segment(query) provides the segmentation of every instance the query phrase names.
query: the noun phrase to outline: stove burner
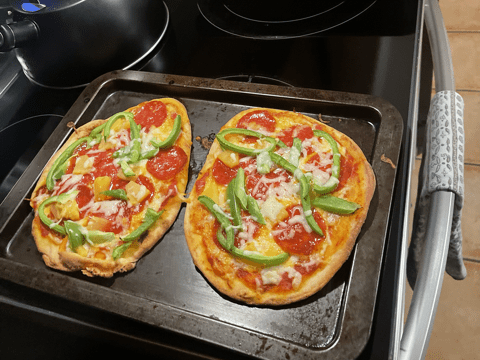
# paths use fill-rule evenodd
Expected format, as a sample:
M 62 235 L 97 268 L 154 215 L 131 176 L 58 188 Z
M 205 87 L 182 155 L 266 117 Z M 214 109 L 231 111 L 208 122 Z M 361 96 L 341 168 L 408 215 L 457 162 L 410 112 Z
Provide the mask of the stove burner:
M 207 21 L 224 32 L 242 37 L 262 39 L 280 39 L 300 37 L 324 31 L 342 24 L 359 15 L 371 6 L 377 0 L 327 0 L 321 1 L 309 0 L 299 3 L 292 0 L 245 0 L 241 1 L 231 0 L 198 0 L 198 8 Z
M 258 84 L 285 86 L 293 87 L 293 85 L 278 79 L 263 76 L 251 75 L 233 75 L 229 76 L 226 76 L 218 78 L 220 80 L 229 80 L 234 81 L 251 83 Z

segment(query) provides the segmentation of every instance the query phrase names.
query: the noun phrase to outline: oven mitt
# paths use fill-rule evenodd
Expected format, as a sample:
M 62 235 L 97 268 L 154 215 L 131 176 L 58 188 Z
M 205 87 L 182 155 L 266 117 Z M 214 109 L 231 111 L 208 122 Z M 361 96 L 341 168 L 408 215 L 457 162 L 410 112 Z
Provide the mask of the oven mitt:
M 431 194 L 438 190 L 450 191 L 455 193 L 455 202 L 446 269 L 447 273 L 455 279 L 460 280 L 466 278 L 466 269 L 463 262 L 462 249 L 461 216 L 464 197 L 464 137 L 463 116 L 464 102 L 460 95 L 452 91 L 441 91 L 434 96 L 431 102 L 428 116 L 425 143 L 425 149 L 420 170 L 417 200 L 414 216 L 412 235 L 408 253 L 407 266 L 407 278 L 413 290 L 417 275 L 420 268 L 423 253 L 428 217 L 430 210 Z

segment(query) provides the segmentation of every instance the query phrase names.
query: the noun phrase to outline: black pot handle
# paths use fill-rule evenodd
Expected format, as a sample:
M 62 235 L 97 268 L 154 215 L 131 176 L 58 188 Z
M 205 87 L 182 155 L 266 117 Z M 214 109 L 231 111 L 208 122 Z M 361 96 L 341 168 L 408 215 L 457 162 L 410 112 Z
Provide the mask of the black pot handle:
M 0 52 L 6 52 L 10 51 L 15 48 L 23 47 L 29 45 L 37 39 L 39 35 L 38 29 L 36 25 L 33 21 L 27 19 L 22 21 L 13 23 L 0 25 Z

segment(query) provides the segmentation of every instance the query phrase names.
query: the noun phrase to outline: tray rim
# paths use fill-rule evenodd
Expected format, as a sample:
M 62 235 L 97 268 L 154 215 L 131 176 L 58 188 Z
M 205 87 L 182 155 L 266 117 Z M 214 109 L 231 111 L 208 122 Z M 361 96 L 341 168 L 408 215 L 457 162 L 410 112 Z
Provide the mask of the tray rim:
M 275 85 L 247 84 L 224 80 L 219 80 L 126 70 L 107 73 L 94 80 L 80 95 L 25 172 L 0 206 L 0 219 L 6 219 L 0 230 L 0 237 L 20 205 L 23 198 L 33 185 L 22 184 L 29 174 L 40 174 L 47 161 L 68 137 L 71 132 L 65 125 L 75 117 L 78 124 L 92 106 L 98 94 L 114 82 L 122 81 L 154 85 L 158 84 L 206 89 L 219 92 L 272 96 L 295 100 L 316 101 L 324 103 L 339 104 L 335 97 L 342 96 L 343 105 L 355 105 L 370 108 L 379 113 L 382 120 L 376 133 L 397 134 L 386 144 L 378 144 L 375 139 L 371 164 L 374 170 L 382 166 L 382 171 L 386 169 L 389 189 L 378 185 L 384 183 L 377 180 L 376 196 L 382 201 L 389 201 L 388 213 L 382 215 L 383 230 L 378 267 L 381 267 L 388 226 L 396 172 L 394 168 L 387 168 L 378 155 L 387 153 L 389 157 L 394 163 L 398 163 L 403 129 L 403 121 L 398 111 L 388 102 L 377 96 L 312 89 L 280 87 Z M 345 294 L 346 302 L 339 324 L 339 335 L 327 349 L 311 349 L 274 337 L 266 338 L 264 334 L 219 321 L 224 326 L 235 331 L 235 344 L 222 342 L 217 333 L 207 338 L 205 330 L 202 334 L 190 334 L 191 322 L 183 320 L 182 327 L 175 323 L 176 317 L 186 313 L 177 309 L 174 317 L 170 306 L 164 311 L 161 302 L 156 302 L 155 308 L 151 309 L 152 300 L 135 296 L 68 276 L 50 269 L 36 269 L 4 257 L 0 257 L 0 278 L 35 289 L 121 315 L 228 348 L 234 347 L 236 351 L 264 358 L 274 358 L 280 350 L 296 351 L 296 356 L 302 355 L 306 358 L 312 355 L 319 356 L 323 354 L 333 358 L 343 359 L 356 357 L 367 343 L 370 334 L 380 274 L 373 281 L 374 295 L 372 303 L 368 310 L 370 317 L 368 325 L 357 332 L 362 346 L 347 354 L 341 345 L 350 340 L 345 338 L 345 317 L 350 315 L 348 302 L 356 300 L 351 296 L 356 296 L 358 289 L 352 290 L 351 286 L 355 286 L 354 268 L 358 254 L 357 244 L 351 254 L 354 258 Z M 108 305 L 114 301 L 114 295 L 119 293 L 128 298 L 136 299 L 135 307 L 125 306 L 122 310 L 113 311 Z M 191 320 L 195 319 L 196 329 L 199 322 L 207 324 L 217 320 L 198 314 L 189 313 Z M 82 295 L 82 291 L 95 293 L 103 298 L 102 307 L 92 303 L 91 298 Z M 245 344 L 252 345 L 252 335 L 258 337 L 263 346 L 263 351 L 246 348 Z M 49 286 L 52 279 L 68 283 L 72 282 L 73 286 L 55 287 Z M 143 305 L 139 313 L 139 299 Z M 39 165 L 38 158 L 45 158 Z M 150 309 L 153 313 L 147 313 L 144 309 Z M 12 203 L 15 207 L 11 210 Z

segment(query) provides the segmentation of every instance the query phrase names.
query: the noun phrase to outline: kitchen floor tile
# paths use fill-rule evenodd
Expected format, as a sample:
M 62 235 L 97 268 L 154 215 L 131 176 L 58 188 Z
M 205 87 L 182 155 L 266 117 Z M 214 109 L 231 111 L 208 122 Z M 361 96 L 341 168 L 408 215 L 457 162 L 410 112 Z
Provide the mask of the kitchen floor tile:
M 476 31 L 480 30 L 480 2 L 477 0 L 440 0 L 440 6 L 447 31 Z
M 464 111 L 465 148 L 465 164 L 473 164 L 480 165 L 480 147 L 477 140 L 480 139 L 480 123 L 479 119 L 480 109 L 480 91 L 457 91 L 463 97 L 465 106 Z M 480 74 L 480 67 L 478 71 Z
M 466 279 L 460 281 L 454 280 L 449 276 L 445 274 L 440 299 L 426 356 L 426 360 L 459 360 L 480 359 L 480 291 L 480 262 L 475 262 L 467 261 L 466 266 L 468 274 Z M 407 312 L 412 296 L 412 291 L 407 285 L 406 298 Z
M 465 189 L 464 205 L 462 214 L 463 258 L 480 262 L 480 239 L 478 234 L 480 233 L 480 193 L 474 190 L 480 188 L 480 165 L 465 165 L 464 183 Z M 411 195 L 409 221 L 409 227 L 411 233 L 413 221 L 417 191 L 418 177 L 421 160 L 415 160 L 415 168 L 412 174 Z
M 464 207 L 462 213 L 463 256 L 467 259 L 480 261 L 480 193 L 476 190 L 480 188 L 480 165 L 465 165 L 465 192 Z M 480 289 L 476 289 L 478 293 L 480 293 Z M 480 301 L 478 306 L 480 310 Z
M 452 56 L 456 88 L 457 90 L 480 90 L 480 32 L 475 33 L 450 33 L 448 34 Z

